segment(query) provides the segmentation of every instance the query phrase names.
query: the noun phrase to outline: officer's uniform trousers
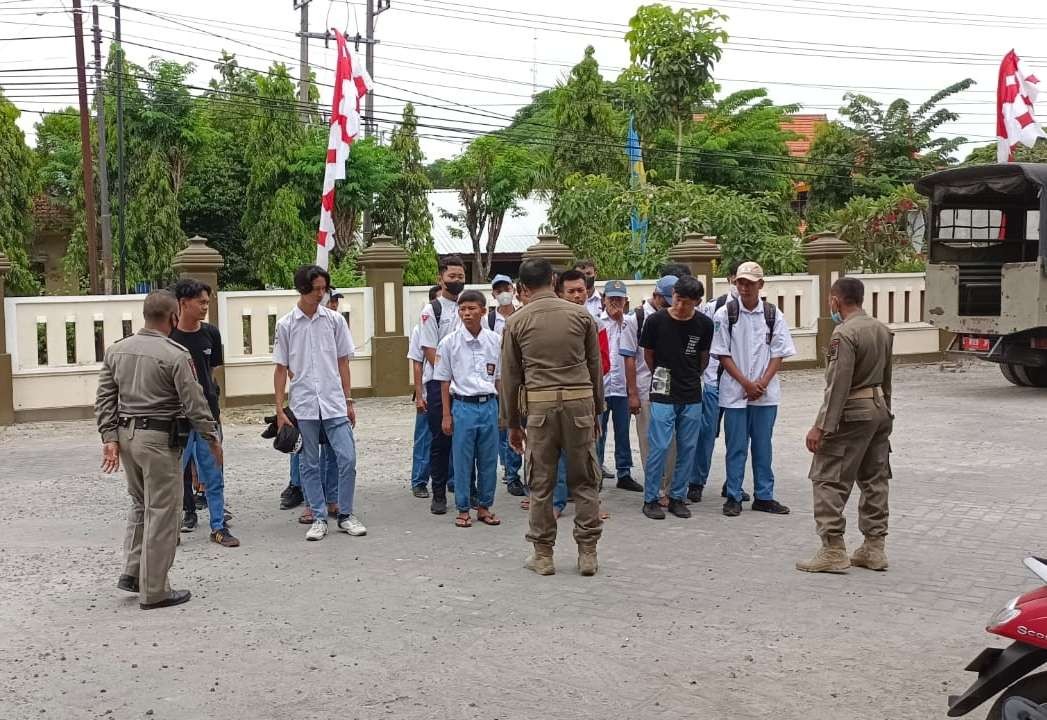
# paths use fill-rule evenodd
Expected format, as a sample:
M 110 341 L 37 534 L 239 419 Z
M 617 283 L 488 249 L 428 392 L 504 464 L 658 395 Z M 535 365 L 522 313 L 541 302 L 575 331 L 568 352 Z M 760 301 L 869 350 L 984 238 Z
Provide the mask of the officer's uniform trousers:
M 120 457 L 124 467 L 132 503 L 125 536 L 126 566 L 123 574 L 139 578 L 140 603 L 153 603 L 164 599 L 169 590 L 168 573 L 174 561 L 179 531 L 179 513 L 182 503 L 182 476 L 180 470 L 180 449 L 170 447 L 168 431 L 137 429 L 132 426 L 119 428 Z
M 843 512 L 855 482 L 861 494 L 859 505 L 859 524 L 862 534 L 868 537 L 881 537 L 887 535 L 888 513 L 888 489 L 891 473 L 889 460 L 890 450 L 889 438 L 894 422 L 878 389 L 871 398 L 848 398 L 837 430 L 826 435 L 813 459 L 809 475 L 813 483 L 814 515 L 819 536 L 843 536 L 846 526 Z
M 561 449 L 567 457 L 567 487 L 575 499 L 574 538 L 578 546 L 595 546 L 602 532 L 602 522 L 599 516 L 599 484 L 601 473 L 597 457 L 594 430 L 596 418 L 592 396 L 582 399 L 560 400 L 537 402 L 529 399 L 527 412 L 526 481 L 530 493 L 529 531 L 526 536 L 528 541 L 537 545 L 554 546 L 557 533 L 557 525 L 553 510 L 553 498 Z

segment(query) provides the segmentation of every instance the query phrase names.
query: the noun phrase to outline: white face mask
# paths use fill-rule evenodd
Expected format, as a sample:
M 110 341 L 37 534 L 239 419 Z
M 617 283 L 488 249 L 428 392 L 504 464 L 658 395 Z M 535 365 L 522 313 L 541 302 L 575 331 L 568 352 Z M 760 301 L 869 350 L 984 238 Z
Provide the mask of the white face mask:
M 508 306 L 513 304 L 513 294 L 510 292 L 499 293 L 496 297 L 499 306 Z

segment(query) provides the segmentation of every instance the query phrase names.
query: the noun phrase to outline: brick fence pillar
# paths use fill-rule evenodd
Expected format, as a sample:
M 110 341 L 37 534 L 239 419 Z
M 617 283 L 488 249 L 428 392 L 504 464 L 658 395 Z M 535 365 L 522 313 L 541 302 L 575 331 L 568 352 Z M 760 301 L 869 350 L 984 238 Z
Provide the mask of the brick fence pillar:
M 409 256 L 403 249 L 393 243 L 389 236 L 379 235 L 373 238 L 372 245 L 361 253 L 358 264 L 363 271 L 367 285 L 373 291 L 374 325 L 374 334 L 372 338 L 371 375 L 373 394 L 380 397 L 396 396 L 409 394 L 413 391 L 409 379 L 407 354 L 408 344 L 403 304 L 403 270 Z
M 561 273 L 571 268 L 574 258 L 573 252 L 567 247 L 561 243 L 557 235 L 553 234 L 538 234 L 537 243 L 528 247 L 524 254 L 524 259 L 542 258 L 550 262 L 555 272 Z
M 844 262 L 850 251 L 850 246 L 830 231 L 809 236 L 804 243 L 804 253 L 807 259 L 808 273 L 819 277 L 819 306 L 817 325 L 817 362 L 820 367 L 825 367 L 828 347 L 834 324 L 830 318 L 829 303 L 829 291 L 832 284 L 846 273 Z
M 705 300 L 716 297 L 714 290 L 713 260 L 720 260 L 721 252 L 714 236 L 704 236 L 699 233 L 689 233 L 684 235 L 682 241 L 672 248 L 669 253 L 670 259 L 687 265 L 695 278 L 701 280 L 705 288 Z

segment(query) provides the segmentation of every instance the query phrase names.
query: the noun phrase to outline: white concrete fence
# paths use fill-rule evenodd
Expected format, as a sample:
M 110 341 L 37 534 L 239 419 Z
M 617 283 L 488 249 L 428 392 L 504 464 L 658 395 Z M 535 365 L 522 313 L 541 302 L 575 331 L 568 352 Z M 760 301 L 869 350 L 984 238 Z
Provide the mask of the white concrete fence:
M 93 405 L 101 356 L 108 345 L 142 328 L 142 295 L 121 296 L 19 297 L 5 299 L 7 348 L 12 360 L 12 395 L 16 416 L 22 419 L 88 416 Z M 218 292 L 218 317 L 224 340 L 226 364 L 223 392 L 229 405 L 266 401 L 272 394 L 271 350 L 276 319 L 291 310 L 297 298 L 294 291 Z M 859 275 L 866 285 L 866 309 L 896 331 L 895 351 L 898 356 L 931 355 L 939 350 L 939 331 L 923 321 L 925 280 L 923 273 Z M 780 307 L 792 329 L 798 353 L 787 364 L 809 366 L 818 362 L 817 335 L 820 295 L 818 275 L 788 275 L 767 278 L 763 296 Z M 345 290 L 340 310 L 347 316 L 358 352 L 351 365 L 353 387 L 366 391 L 372 388 L 374 373 L 383 369 L 372 367 L 371 341 L 375 331 L 375 308 L 372 288 Z M 409 334 L 427 301 L 428 286 L 403 288 L 404 331 Z M 633 308 L 654 291 L 654 281 L 626 281 Z M 715 280 L 714 297 L 726 291 L 726 281 Z M 483 292 L 492 304 L 489 285 L 469 285 Z

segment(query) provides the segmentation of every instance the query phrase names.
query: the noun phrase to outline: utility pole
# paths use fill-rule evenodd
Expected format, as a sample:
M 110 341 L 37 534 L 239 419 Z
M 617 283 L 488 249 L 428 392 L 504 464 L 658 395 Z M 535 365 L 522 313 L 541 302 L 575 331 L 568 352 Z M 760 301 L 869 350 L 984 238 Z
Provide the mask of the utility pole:
M 113 268 L 111 214 L 109 198 L 107 155 L 107 146 L 101 49 L 101 32 L 97 5 L 92 5 L 96 94 L 95 95 L 97 117 L 96 121 L 98 136 L 98 172 L 100 195 L 100 214 L 103 288 L 106 294 L 111 294 L 113 290 Z
M 308 43 L 310 35 L 309 30 L 308 7 L 311 0 L 294 0 L 294 8 L 300 11 L 300 75 L 299 100 L 303 108 L 309 103 L 309 80 L 310 72 L 308 48 Z
M 121 42 L 121 13 L 120 0 L 114 0 L 115 39 L 118 55 L 116 78 L 117 123 L 118 189 L 119 214 L 118 219 L 119 256 L 120 264 L 119 274 L 120 294 L 127 294 L 126 275 L 127 252 L 126 243 L 126 170 L 124 138 L 123 89 L 124 54 Z
M 376 10 L 376 0 L 367 0 L 366 32 L 365 45 L 365 66 L 369 76 L 374 80 L 374 46 L 377 42 L 374 37 L 375 18 L 390 7 L 391 0 L 378 0 L 378 6 Z M 365 137 L 371 137 L 374 133 L 374 93 L 371 89 L 365 96 Z M 363 237 L 365 246 L 369 245 L 373 234 L 373 219 L 369 202 L 364 212 L 363 221 Z
M 91 144 L 89 107 L 87 97 L 85 54 L 84 45 L 81 0 L 72 0 L 73 10 L 79 105 L 84 192 L 84 205 L 90 294 L 95 295 L 99 294 L 99 288 L 97 245 L 98 240 L 94 204 L 94 176 Z

